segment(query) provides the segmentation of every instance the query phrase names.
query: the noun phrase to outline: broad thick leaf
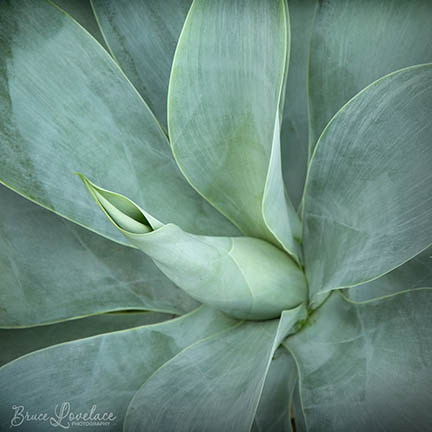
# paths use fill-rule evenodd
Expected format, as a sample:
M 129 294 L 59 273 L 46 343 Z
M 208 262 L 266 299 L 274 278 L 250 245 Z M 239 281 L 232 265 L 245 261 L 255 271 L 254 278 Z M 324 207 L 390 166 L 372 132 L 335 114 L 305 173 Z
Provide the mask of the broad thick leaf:
M 263 212 L 264 191 L 269 170 L 274 135 L 280 132 L 276 123 L 287 55 L 287 29 L 284 0 L 274 0 L 255 2 L 253 8 L 246 0 L 238 0 L 227 2 L 198 0 L 193 3 L 181 34 L 173 62 L 168 99 L 168 124 L 171 143 L 175 157 L 182 171 L 193 186 L 217 208 L 237 225 L 247 235 L 278 243 L 272 232 L 276 228 L 267 224 Z M 279 217 L 279 225 L 298 226 L 295 213 L 291 212 L 292 221 Z M 289 244 L 282 245 L 294 253 L 294 236 L 298 234 L 292 230 Z M 285 198 L 282 194 L 278 202 L 283 202 Z
M 105 47 L 106 45 L 100 30 L 93 11 L 90 0 L 50 0 L 57 5 L 67 13 L 73 17 L 76 21 L 92 34 L 92 35 L 99 43 Z
M 173 221 L 192 232 L 215 234 L 236 233 L 236 229 L 188 185 L 175 164 L 167 139 L 148 107 L 106 51 L 76 22 L 49 3 L 24 0 L 19 2 L 1 1 L 0 6 L 0 78 L 0 140 L 2 144 L 2 157 L 0 161 L 0 181 L 30 199 L 51 210 L 112 239 L 123 242 L 121 235 L 113 231 L 108 223 L 97 215 L 95 208 L 73 171 L 82 171 L 109 186 L 129 194 L 163 220 Z
M 308 161 L 308 127 L 307 86 L 307 74 L 311 33 L 314 16 L 319 0 L 289 0 L 290 38 L 291 44 L 289 66 L 285 94 L 285 100 L 281 133 L 282 161 L 283 173 L 287 190 L 293 204 L 297 208 L 302 197 Z
M 164 321 L 172 317 L 172 315 L 152 312 L 118 312 L 114 313 L 102 314 L 52 325 L 20 329 L 0 329 L 0 338 L 2 349 L 0 352 L 0 366 L 5 364 L 21 356 L 46 347 L 99 334 L 111 332 Z
M 349 289 L 348 297 L 355 301 L 365 301 L 407 290 L 425 287 L 432 286 L 432 250 L 430 247 L 406 263 L 397 268 L 391 272 L 369 283 Z
M 134 85 L 146 101 L 161 123 L 166 129 L 167 121 L 167 98 L 169 78 L 176 45 L 192 0 L 145 0 L 92 0 L 93 6 L 106 41 L 113 55 Z
M 431 144 L 432 128 L 432 64 L 412 67 L 391 74 L 377 81 L 360 93 L 339 111 L 329 124 L 321 137 L 311 162 L 304 206 L 305 239 L 304 244 L 306 269 L 312 295 L 341 287 L 349 287 L 370 281 L 392 270 L 418 254 L 432 243 L 432 148 Z
M 116 244 L 70 222 L 34 204 L 4 187 L 0 187 L 0 327 L 27 326 L 68 319 L 75 317 L 121 309 L 146 309 L 181 314 L 195 308 L 197 303 L 178 288 L 155 266 L 153 262 L 138 250 Z
M 313 148 L 319 136 L 328 122 L 345 103 L 359 91 L 381 77 L 399 69 L 418 64 L 432 62 L 432 9 L 430 0 L 364 0 L 360 1 L 342 0 L 321 1 L 315 21 L 311 47 L 309 78 L 309 88 L 311 123 L 311 144 Z
M 267 373 L 263 390 L 257 410 L 251 432 L 292 432 L 291 419 L 291 401 L 297 380 L 297 368 L 292 357 L 284 347 L 280 347 L 275 353 Z
M 198 236 L 184 231 L 174 224 L 163 224 L 124 196 L 99 188 L 83 176 L 81 176 L 90 193 L 106 215 L 114 225 L 130 242 L 152 258 L 163 273 L 192 297 L 203 303 L 213 306 L 237 318 L 259 320 L 277 318 L 284 309 L 290 309 L 305 301 L 307 290 L 304 274 L 284 252 L 264 240 L 250 237 L 220 237 Z
M 133 398 L 129 406 L 125 421 L 125 432 L 143 431 L 143 425 L 149 430 L 172 431 L 175 424 L 175 431 L 231 431 L 236 432 L 249 431 L 252 425 L 272 357 L 279 344 L 292 328 L 299 318 L 303 318 L 304 307 L 300 306 L 296 309 L 283 312 L 280 320 L 241 323 L 224 332 L 190 346 L 168 362 L 147 380 Z
M 300 368 L 300 390 L 306 416 L 306 423 L 310 432 L 332 431 L 336 432 L 357 431 L 383 431 L 393 432 L 429 430 L 432 423 L 431 397 L 432 377 L 432 353 L 430 341 L 432 326 L 432 289 L 396 295 L 386 299 L 364 304 L 352 304 L 334 292 L 328 300 L 312 317 L 308 325 L 301 331 L 287 340 L 296 357 Z
M 59 412 L 62 403 L 69 402 L 72 413 L 89 412 L 94 404 L 99 412 L 112 412 L 116 418 L 104 430 L 118 432 L 121 428 L 128 403 L 143 382 L 151 376 L 157 369 L 191 344 L 231 327 L 237 323 L 219 313 L 202 306 L 196 311 L 177 319 L 157 324 L 96 336 L 51 347 L 20 358 L 0 368 L 0 385 L 2 397 L 0 401 L 0 430 L 9 430 L 10 424 L 13 414 L 12 405 L 21 406 L 31 413 L 46 413 L 53 418 L 56 405 Z M 19 431 L 32 432 L 47 431 L 47 421 L 24 422 Z M 82 426 L 74 426 L 71 422 L 69 430 L 76 431 L 82 430 Z M 69 419 L 64 419 L 63 424 L 67 425 Z

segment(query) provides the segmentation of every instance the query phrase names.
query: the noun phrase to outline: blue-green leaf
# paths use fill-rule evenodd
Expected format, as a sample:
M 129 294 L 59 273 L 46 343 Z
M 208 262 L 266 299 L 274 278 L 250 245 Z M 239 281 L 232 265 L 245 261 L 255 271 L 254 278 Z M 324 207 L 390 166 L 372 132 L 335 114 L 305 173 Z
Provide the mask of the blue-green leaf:
M 319 136 L 328 122 L 346 102 L 362 89 L 381 77 L 399 69 L 418 64 L 432 62 L 432 10 L 430 0 L 363 0 L 359 1 L 343 0 L 321 0 L 313 30 L 311 49 L 308 90 L 310 99 L 311 129 L 310 145 L 313 150 Z
M 81 175 L 84 183 L 97 203 L 116 228 L 135 246 L 151 257 L 164 274 L 195 299 L 203 303 L 210 305 L 239 319 L 265 320 L 279 317 L 283 309 L 292 309 L 305 301 L 307 293 L 306 281 L 303 273 L 283 251 L 264 240 L 248 237 L 197 236 L 182 230 L 175 224 L 163 224 L 147 212 L 125 197 L 98 187 Z
M 349 298 L 355 301 L 364 301 L 374 299 L 407 290 L 415 289 L 427 286 L 432 286 L 432 249 L 428 248 L 406 263 L 387 274 L 366 284 L 349 289 Z
M 431 402 L 432 373 L 432 353 L 430 341 L 432 326 L 432 289 L 395 295 L 383 300 L 360 304 L 348 302 L 339 293 L 333 293 L 324 305 L 316 311 L 305 328 L 286 342 L 294 353 L 300 368 L 300 390 L 304 408 L 307 430 L 311 432 L 332 431 L 336 432 L 355 431 L 427 431 L 432 423 Z
M 290 211 L 291 220 L 287 219 L 286 210 L 277 223 L 291 228 L 289 244 L 272 233 L 276 230 L 263 213 L 263 202 L 267 177 L 275 175 L 271 170 L 281 170 L 280 163 L 270 168 L 270 159 L 275 135 L 279 136 L 279 106 L 288 51 L 287 42 L 287 26 L 284 0 L 272 0 L 254 3 L 253 8 L 246 0 L 238 0 L 227 2 L 195 0 L 191 8 L 180 37 L 172 67 L 168 99 L 168 122 L 171 144 L 177 161 L 182 171 L 193 186 L 217 208 L 238 226 L 246 235 L 261 238 L 277 244 L 281 243 L 295 255 L 294 238 L 297 234 L 294 227 L 299 225 L 295 212 Z M 277 190 L 279 203 L 285 201 L 284 188 L 282 184 Z
M 54 418 L 54 410 L 59 411 L 63 402 L 69 402 L 71 412 L 89 412 L 94 404 L 98 412 L 112 412 L 115 417 L 103 430 L 117 432 L 121 429 L 128 404 L 142 383 L 146 380 L 160 367 L 190 345 L 237 324 L 219 313 L 202 306 L 188 315 L 169 321 L 101 335 L 58 345 L 32 353 L 9 363 L 0 368 L 0 387 L 2 397 L 0 401 L 0 430 L 9 430 L 11 419 L 13 415 L 12 405 L 21 406 L 31 413 L 46 413 Z M 19 431 L 27 432 L 46 432 L 48 427 L 47 421 L 24 422 Z M 82 430 L 82 426 L 70 424 L 69 430 L 74 431 Z M 63 419 L 66 426 L 70 419 Z
M 173 317 L 171 315 L 153 312 L 118 312 L 114 313 L 102 314 L 56 324 L 22 329 L 0 329 L 0 339 L 2 343 L 2 349 L 0 353 L 0 366 L 5 364 L 21 356 L 43 348 L 66 342 L 96 335 L 164 321 Z
M 0 160 L 0 181 L 33 201 L 98 233 L 120 242 L 124 241 L 97 212 L 73 171 L 83 171 L 104 184 L 128 194 L 163 221 L 170 220 L 193 232 L 212 234 L 236 233 L 237 229 L 191 188 L 176 166 L 166 137 L 148 107 L 107 52 L 80 26 L 68 16 L 49 3 L 24 0 L 19 2 L 0 2 L 0 119 L 0 140 L 2 144 L 2 156 Z
M 105 42 L 100 30 L 93 11 L 90 0 L 50 0 L 57 5 L 67 13 L 69 14 L 93 36 L 99 43 L 105 47 Z
M 311 162 L 304 205 L 304 248 L 306 269 L 312 295 L 333 289 L 359 285 L 383 275 L 409 260 L 432 244 L 432 148 L 430 144 L 432 133 L 432 64 L 411 67 L 391 74 L 377 81 L 360 93 L 341 109 L 326 128 L 320 139 Z
M 167 121 L 167 98 L 169 78 L 176 45 L 192 0 L 145 0 L 91 0 L 104 36 L 113 55 L 134 85 L 146 101 L 161 123 L 166 129 Z
M 178 288 L 155 266 L 153 262 L 138 250 L 119 245 L 78 226 L 30 202 L 4 187 L 0 187 L 0 327 L 31 326 L 114 310 L 131 309 L 144 309 L 179 314 L 189 311 L 196 307 L 197 303 Z
M 291 419 L 291 401 L 298 377 L 296 365 L 292 357 L 284 347 L 280 347 L 275 353 L 269 368 L 260 400 L 255 417 L 251 432 L 292 432 Z
M 293 204 L 297 208 L 302 197 L 308 161 L 308 132 L 307 77 L 310 41 L 315 12 L 318 4 L 318 0 L 289 0 L 290 40 L 291 41 L 289 66 L 286 85 L 281 134 L 282 160 L 283 173 L 288 194 Z
M 304 316 L 304 306 L 293 310 L 284 312 L 280 320 L 241 323 L 224 332 L 197 343 L 185 349 L 162 367 L 145 382 L 130 403 L 125 422 L 126 432 L 141 431 L 144 424 L 148 430 L 171 431 L 175 424 L 175 431 L 205 431 L 209 430 L 241 432 L 250 430 L 257 408 L 272 357 L 276 349 L 298 319 Z

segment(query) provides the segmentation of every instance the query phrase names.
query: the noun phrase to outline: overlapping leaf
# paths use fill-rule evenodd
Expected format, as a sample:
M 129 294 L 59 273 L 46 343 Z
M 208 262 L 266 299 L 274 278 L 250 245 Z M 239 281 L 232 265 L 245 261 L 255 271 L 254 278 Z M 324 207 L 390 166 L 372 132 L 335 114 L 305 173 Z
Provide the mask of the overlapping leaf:
M 251 432 L 292 432 L 291 417 L 291 401 L 297 380 L 297 368 L 292 357 L 285 348 L 280 347 L 275 353 L 266 377 L 265 383 L 255 417 Z
M 0 49 L 3 54 L 0 60 L 0 101 L 2 156 L 0 163 L 0 181 L 39 204 L 101 234 L 122 242 L 121 236 L 113 231 L 105 219 L 96 216 L 94 206 L 73 171 L 84 171 L 108 186 L 129 194 L 163 220 L 173 221 L 192 232 L 217 234 L 238 232 L 232 225 L 189 186 L 176 166 L 166 137 L 149 109 L 114 61 L 92 37 L 67 15 L 48 3 L 27 0 L 19 2 L 0 2 Z
M 138 250 L 116 244 L 70 222 L 36 205 L 1 186 L 0 195 L 0 327 L 29 326 L 113 310 L 126 309 L 146 309 L 181 314 L 194 308 L 197 304 L 160 272 L 153 262 Z
M 432 111 L 432 65 L 421 65 L 399 71 L 382 78 L 360 93 L 335 116 L 322 135 L 312 160 L 309 173 L 304 207 L 305 241 L 305 263 L 312 295 L 340 287 L 355 286 L 383 275 L 409 260 L 426 248 L 432 243 L 432 148 L 430 144 L 432 125 L 430 118 Z
M 365 301 L 397 293 L 403 291 L 421 288 L 427 286 L 432 286 L 432 251 L 430 247 L 406 263 L 397 268 L 391 272 L 373 281 L 363 285 L 349 289 L 348 297 L 355 301 Z
M 105 47 L 105 43 L 91 5 L 91 0 L 50 0 L 55 4 L 69 14 L 78 22 L 88 31 L 89 31 L 96 40 Z
M 0 386 L 2 393 L 0 404 L 0 430 L 8 430 L 13 412 L 11 407 L 18 404 L 35 413 L 45 412 L 52 417 L 56 405 L 60 406 L 64 402 L 69 402 L 72 412 L 89 412 L 95 403 L 99 412 L 113 412 L 116 419 L 103 429 L 116 432 L 121 429 L 127 406 L 140 385 L 160 367 L 187 347 L 203 339 L 236 325 L 236 323 L 217 312 L 202 307 L 196 311 L 174 320 L 96 336 L 59 345 L 38 351 L 15 360 L 0 368 Z M 47 421 L 24 422 L 20 430 L 27 432 L 45 432 L 47 428 Z M 69 430 L 74 431 L 82 430 L 82 426 L 70 424 Z
M 303 318 L 304 306 L 283 313 L 280 322 L 276 320 L 259 323 L 251 321 L 239 324 L 224 332 L 189 347 L 168 362 L 147 380 L 134 397 L 129 406 L 125 423 L 125 430 L 129 432 L 142 430 L 144 423 L 148 430 L 171 431 L 174 424 L 177 431 L 204 430 L 232 431 L 238 432 L 250 430 L 273 354 L 282 340 L 286 336 L 298 319 Z
M 167 120 L 167 93 L 172 61 L 177 42 L 192 0 L 168 0 L 163 1 L 153 0 L 149 1 L 133 0 L 93 0 L 92 3 L 106 41 L 113 55 L 134 85 L 148 103 L 162 125 L 166 128 Z
M 215 237 L 194 235 L 184 231 L 174 224 L 163 224 L 124 196 L 99 188 L 83 176 L 81 176 L 91 195 L 117 229 L 134 245 L 153 258 L 157 266 L 175 283 L 198 301 L 211 305 L 239 319 L 252 319 L 259 320 L 277 318 L 283 309 L 290 309 L 305 301 L 307 292 L 304 274 L 284 252 L 264 240 L 248 237 Z
M 300 368 L 300 388 L 308 431 L 328 430 L 339 432 L 351 430 L 362 431 L 372 430 L 393 431 L 427 431 L 432 421 L 430 389 L 432 385 L 432 352 L 430 342 L 432 323 L 430 311 L 432 304 L 432 289 L 391 296 L 384 300 L 360 304 L 350 303 L 334 292 L 329 299 L 312 317 L 308 325 L 301 331 L 288 339 L 287 343 L 295 354 Z
M 198 0 L 193 3 L 179 40 L 172 68 L 168 100 L 168 124 L 171 143 L 177 162 L 192 185 L 217 208 L 234 222 L 247 235 L 266 239 L 274 243 L 281 242 L 294 256 L 297 252 L 294 237 L 298 236 L 295 227 L 299 225 L 291 205 L 288 209 L 291 219 L 279 218 L 278 225 L 290 228 L 290 240 L 279 239 L 273 234 L 279 227 L 269 226 L 263 211 L 264 190 L 269 172 L 273 138 L 279 134 L 277 120 L 287 55 L 287 26 L 284 1 L 278 0 L 254 3 L 253 8 L 247 1 L 217 2 Z M 281 184 L 277 201 L 283 205 L 286 198 Z
M 85 338 L 99 334 L 111 332 L 164 321 L 173 317 L 171 315 L 153 312 L 118 312 L 114 313 L 102 314 L 52 325 L 43 326 L 21 329 L 0 329 L 0 338 L 2 345 L 2 349 L 0 353 L 0 366 L 5 364 L 19 357 L 37 350 L 58 344 L 74 340 Z
M 315 12 L 318 5 L 318 0 L 289 0 L 290 40 L 291 44 L 289 66 L 287 76 L 281 135 L 282 161 L 283 173 L 288 194 L 297 209 L 302 196 L 308 160 L 308 132 L 307 77 L 310 41 Z
M 360 1 L 340 0 L 327 0 L 320 3 L 314 26 L 311 51 L 308 88 L 310 97 L 311 129 L 311 147 L 315 146 L 319 136 L 328 122 L 345 103 L 363 88 L 385 75 L 402 68 L 418 64 L 432 62 L 432 8 L 429 0 L 413 0 L 409 1 L 391 0 L 364 0 Z

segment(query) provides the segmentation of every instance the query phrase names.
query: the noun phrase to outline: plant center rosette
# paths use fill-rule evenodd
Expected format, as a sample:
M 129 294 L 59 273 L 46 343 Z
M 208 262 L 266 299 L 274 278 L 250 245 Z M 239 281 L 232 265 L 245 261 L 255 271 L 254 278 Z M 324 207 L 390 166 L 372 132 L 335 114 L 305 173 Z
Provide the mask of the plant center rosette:
M 93 198 L 116 228 L 135 246 L 151 257 L 162 272 L 191 296 L 200 302 L 216 308 L 235 318 L 249 320 L 265 320 L 279 317 L 283 310 L 293 309 L 307 300 L 307 286 L 304 273 L 289 255 L 267 241 L 251 237 L 228 237 L 195 235 L 184 231 L 173 223 L 163 224 L 124 196 L 98 187 L 81 174 L 80 176 Z

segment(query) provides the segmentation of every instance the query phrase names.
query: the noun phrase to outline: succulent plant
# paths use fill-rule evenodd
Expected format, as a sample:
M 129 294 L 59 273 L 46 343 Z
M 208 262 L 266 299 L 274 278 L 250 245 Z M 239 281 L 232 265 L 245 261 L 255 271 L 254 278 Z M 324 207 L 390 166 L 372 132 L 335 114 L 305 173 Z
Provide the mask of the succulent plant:
M 63 427 L 71 430 L 178 431 L 426 431 L 432 428 L 432 315 L 432 3 L 427 0 L 158 0 L 96 0 L 86 1 L 2 0 L 0 6 L 0 204 L 0 430 L 45 431 Z

